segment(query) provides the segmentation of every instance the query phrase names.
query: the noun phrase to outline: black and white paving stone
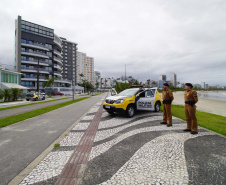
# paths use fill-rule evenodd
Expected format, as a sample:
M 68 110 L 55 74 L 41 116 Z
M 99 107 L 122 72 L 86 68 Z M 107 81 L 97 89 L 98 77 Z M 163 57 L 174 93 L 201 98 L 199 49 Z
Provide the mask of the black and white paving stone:
M 128 118 L 118 115 L 109 115 L 105 110 L 102 115 L 86 169 L 83 175 L 81 184 L 85 185 L 96 184 L 108 184 L 112 185 L 125 184 L 197 184 L 226 184 L 226 179 L 225 175 L 226 169 L 226 145 L 225 138 L 207 130 L 202 128 L 199 129 L 199 134 L 193 135 L 182 131 L 186 126 L 185 121 L 173 117 L 173 127 L 167 127 L 159 124 L 162 120 L 162 113 L 150 112 L 139 112 L 132 118 Z M 83 135 L 101 104 L 101 102 L 92 107 L 89 112 L 71 131 L 60 143 L 60 147 L 54 150 L 48 155 L 45 158 L 20 184 L 54 184 L 73 151 Z

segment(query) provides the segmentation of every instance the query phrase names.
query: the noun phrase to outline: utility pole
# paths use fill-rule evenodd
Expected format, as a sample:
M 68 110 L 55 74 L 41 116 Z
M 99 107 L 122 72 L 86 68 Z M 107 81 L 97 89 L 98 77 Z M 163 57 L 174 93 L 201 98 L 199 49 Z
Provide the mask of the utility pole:
M 37 92 L 39 92 L 39 57 L 38 59 L 38 67 L 37 80 Z
M 126 63 L 125 65 L 125 84 L 126 82 Z

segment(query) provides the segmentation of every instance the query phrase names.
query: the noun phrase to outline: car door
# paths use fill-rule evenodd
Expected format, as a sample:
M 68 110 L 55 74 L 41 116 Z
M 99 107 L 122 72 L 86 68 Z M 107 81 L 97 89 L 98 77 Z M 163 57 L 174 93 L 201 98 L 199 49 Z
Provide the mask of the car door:
M 137 105 L 137 110 L 147 110 L 154 111 L 155 107 L 154 105 L 155 97 L 155 91 L 153 89 L 149 89 L 147 90 L 146 90 L 142 92 L 138 95 L 138 99 L 136 103 Z

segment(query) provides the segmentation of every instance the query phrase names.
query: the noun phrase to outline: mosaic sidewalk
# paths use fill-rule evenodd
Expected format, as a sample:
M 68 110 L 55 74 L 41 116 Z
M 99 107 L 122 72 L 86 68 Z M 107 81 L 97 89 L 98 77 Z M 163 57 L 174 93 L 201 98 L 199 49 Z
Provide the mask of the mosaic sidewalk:
M 60 143 L 60 147 L 54 149 L 40 163 L 20 184 L 81 184 L 85 185 L 96 184 L 110 184 L 114 185 L 119 184 L 208 184 L 226 184 L 225 171 L 226 173 L 226 145 L 225 138 L 207 130 L 202 128 L 199 129 L 199 134 L 193 135 L 182 131 L 186 126 L 185 122 L 174 117 L 173 120 L 173 127 L 168 127 L 159 124 L 162 119 L 162 113 L 148 112 L 143 113 L 139 112 L 132 118 L 127 118 L 117 115 L 110 115 L 104 110 L 102 114 L 102 102 L 98 102 L 89 112 L 71 131 Z

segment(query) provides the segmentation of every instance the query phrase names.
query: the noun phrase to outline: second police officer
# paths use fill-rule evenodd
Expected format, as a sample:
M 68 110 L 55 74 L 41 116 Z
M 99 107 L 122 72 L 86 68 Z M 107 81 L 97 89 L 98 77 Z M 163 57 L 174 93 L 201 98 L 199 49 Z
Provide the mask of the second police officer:
M 169 85 L 168 83 L 164 83 L 163 86 L 162 98 L 163 100 L 163 122 L 161 122 L 161 124 L 167 124 L 167 125 L 167 127 L 173 126 L 172 125 L 172 117 L 171 108 L 171 104 L 174 98 L 172 91 L 169 89 Z M 168 121 L 168 125 L 167 123 L 167 119 Z
M 196 105 L 195 105 L 198 101 L 197 92 L 191 89 L 193 88 L 193 87 L 191 83 L 186 83 L 185 86 L 185 90 L 186 90 L 184 95 L 185 103 L 185 113 L 187 125 L 187 128 L 183 130 L 186 132 L 191 132 L 191 134 L 197 134 L 198 132 L 198 126 L 196 116 Z

